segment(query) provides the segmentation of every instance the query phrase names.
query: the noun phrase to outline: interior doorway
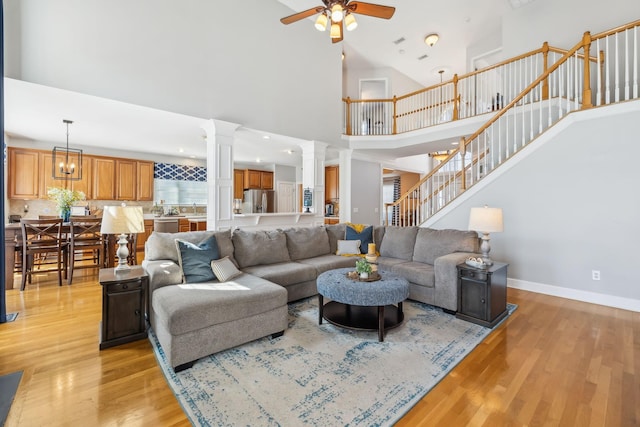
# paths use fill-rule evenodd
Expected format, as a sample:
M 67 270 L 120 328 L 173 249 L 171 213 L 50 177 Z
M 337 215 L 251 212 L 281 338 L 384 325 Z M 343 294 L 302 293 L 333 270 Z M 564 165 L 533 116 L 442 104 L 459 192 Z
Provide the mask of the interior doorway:
M 291 182 L 282 181 L 278 181 L 277 189 L 277 212 L 295 212 L 296 198 L 296 187 L 295 183 Z

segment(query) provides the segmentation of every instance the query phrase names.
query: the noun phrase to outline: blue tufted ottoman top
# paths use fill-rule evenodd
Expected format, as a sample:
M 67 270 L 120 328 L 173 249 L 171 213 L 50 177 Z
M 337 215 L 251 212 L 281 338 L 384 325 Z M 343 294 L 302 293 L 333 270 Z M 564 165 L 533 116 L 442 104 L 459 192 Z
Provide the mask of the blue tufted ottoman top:
M 381 276 L 381 280 L 370 282 L 362 282 L 350 279 L 346 277 L 347 272 L 353 271 L 353 268 L 344 268 L 327 271 L 319 275 L 316 282 L 318 291 L 322 296 L 344 304 L 363 306 L 382 306 L 404 301 L 409 295 L 409 286 L 408 281 L 400 276 L 390 272 L 384 271 L 378 271 Z

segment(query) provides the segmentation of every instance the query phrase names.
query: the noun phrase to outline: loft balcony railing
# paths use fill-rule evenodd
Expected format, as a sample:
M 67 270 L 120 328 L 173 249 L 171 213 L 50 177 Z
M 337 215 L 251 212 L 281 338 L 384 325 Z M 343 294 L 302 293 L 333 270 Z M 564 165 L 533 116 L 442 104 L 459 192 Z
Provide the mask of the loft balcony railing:
M 503 92 L 490 98 L 487 85 L 477 85 L 478 80 L 491 78 L 481 72 L 473 73 L 475 84 L 463 83 L 459 79 L 443 84 L 450 86 L 451 97 L 437 98 L 427 94 L 433 87 L 422 91 L 428 103 L 412 109 L 410 114 L 423 115 L 419 123 L 430 123 L 450 108 L 452 121 L 469 114 L 476 114 L 489 108 L 496 113 L 472 135 L 461 139 L 458 148 L 396 201 L 385 205 L 385 223 L 402 226 L 421 224 L 506 161 L 547 129 L 573 111 L 612 104 L 639 98 L 640 46 L 640 20 L 593 36 L 587 31 L 575 46 L 549 63 L 549 54 L 558 50 L 546 47 L 513 60 L 513 65 L 508 61 L 489 68 L 500 69 L 504 78 L 494 87 L 501 87 Z M 396 109 L 399 98 L 394 98 L 394 128 L 398 127 Z M 541 64 L 533 58 L 541 54 Z M 534 74 L 540 65 L 542 72 Z M 530 82 L 524 85 L 526 75 Z M 415 121 L 411 126 L 419 126 Z M 527 70 L 527 61 L 531 68 Z

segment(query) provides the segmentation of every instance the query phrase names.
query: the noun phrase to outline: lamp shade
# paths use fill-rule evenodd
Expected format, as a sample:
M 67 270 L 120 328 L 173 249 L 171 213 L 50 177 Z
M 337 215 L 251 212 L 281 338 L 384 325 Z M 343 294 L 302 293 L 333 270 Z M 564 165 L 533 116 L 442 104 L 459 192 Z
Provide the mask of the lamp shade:
M 471 208 L 469 223 L 469 229 L 485 233 L 499 232 L 503 232 L 503 214 L 501 208 L 490 208 L 485 206 L 483 207 L 477 207 Z
M 327 16 L 324 13 L 319 15 L 315 23 L 315 28 L 319 31 L 325 31 L 327 26 L 328 20 Z
M 101 231 L 102 234 L 121 234 L 144 233 L 144 220 L 142 206 L 105 206 L 103 212 Z

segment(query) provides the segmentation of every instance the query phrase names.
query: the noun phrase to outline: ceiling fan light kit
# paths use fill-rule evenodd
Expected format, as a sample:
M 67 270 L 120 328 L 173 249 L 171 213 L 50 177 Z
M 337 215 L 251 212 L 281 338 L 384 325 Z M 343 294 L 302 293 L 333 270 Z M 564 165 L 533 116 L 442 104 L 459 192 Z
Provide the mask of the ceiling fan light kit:
M 320 14 L 315 21 L 314 27 L 320 31 L 326 31 L 327 26 L 330 18 L 331 22 L 330 31 L 330 37 L 333 43 L 341 42 L 343 38 L 343 26 L 349 31 L 354 30 L 358 25 L 354 14 L 360 14 L 385 19 L 390 19 L 396 11 L 394 7 L 356 1 L 344 0 L 322 0 L 323 6 L 318 6 L 280 19 L 283 24 L 287 25 L 312 16 L 316 14 Z

